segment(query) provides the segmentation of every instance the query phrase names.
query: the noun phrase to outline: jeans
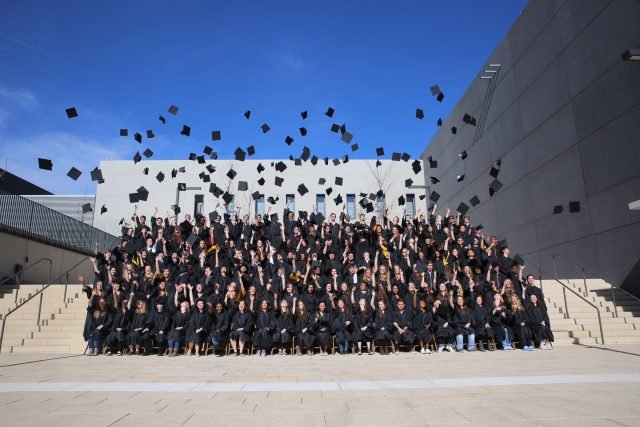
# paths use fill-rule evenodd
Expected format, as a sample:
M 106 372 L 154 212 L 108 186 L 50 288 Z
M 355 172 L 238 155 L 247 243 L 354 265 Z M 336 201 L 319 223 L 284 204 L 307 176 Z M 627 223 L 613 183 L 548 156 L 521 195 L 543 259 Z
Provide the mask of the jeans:
M 89 350 L 90 349 L 95 349 L 100 350 L 101 348 L 102 341 L 100 338 L 96 338 L 92 336 L 89 336 L 88 341 Z
M 343 354 L 348 352 L 348 348 L 349 346 L 348 341 L 344 340 L 346 341 L 340 342 L 338 342 L 339 352 L 339 353 Z
M 465 332 L 463 336 L 463 334 L 456 335 L 457 346 L 457 350 L 460 351 L 463 349 L 463 339 L 464 335 L 467 335 L 468 339 L 468 344 L 467 346 L 468 350 L 474 350 L 475 348 L 475 334 L 473 333 L 469 333 Z
M 217 348 L 221 343 L 216 337 L 212 337 L 211 339 L 211 343 L 214 348 Z
M 508 330 L 507 328 L 503 328 L 504 332 L 504 336 L 505 338 L 502 342 L 503 349 L 504 348 L 511 347 L 512 345 L 511 339 L 510 339 Z
M 168 342 L 168 348 L 171 349 L 178 349 L 180 346 L 180 342 L 179 340 L 169 339 Z

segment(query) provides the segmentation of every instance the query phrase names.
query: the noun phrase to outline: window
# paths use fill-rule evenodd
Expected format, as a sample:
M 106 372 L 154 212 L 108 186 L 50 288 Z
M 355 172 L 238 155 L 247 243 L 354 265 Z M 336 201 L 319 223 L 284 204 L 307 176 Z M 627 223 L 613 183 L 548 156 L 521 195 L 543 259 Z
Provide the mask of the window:
M 323 194 L 317 194 L 316 197 L 316 211 L 324 216 L 326 215 L 325 210 L 325 195 Z
M 385 196 L 379 197 L 380 196 L 376 197 L 376 216 L 380 219 L 384 217 L 385 209 Z
M 413 194 L 406 194 L 406 207 L 407 215 L 411 216 L 415 216 L 415 195 Z
M 347 194 L 346 203 L 347 203 L 346 207 L 347 213 L 353 220 L 356 216 L 356 201 L 355 194 Z
M 264 215 L 265 209 L 265 199 L 264 194 L 260 194 L 258 198 L 255 201 L 255 214 L 258 215 Z
M 203 215 L 204 207 L 204 195 L 198 194 L 196 194 L 194 200 L 194 217 L 198 216 Z
M 288 210 L 292 212 L 295 212 L 295 195 L 293 194 L 287 194 L 286 197 L 286 205 Z
M 232 197 L 231 201 L 227 204 L 227 213 L 230 214 L 230 215 L 235 213 L 235 196 L 233 195 L 231 195 Z

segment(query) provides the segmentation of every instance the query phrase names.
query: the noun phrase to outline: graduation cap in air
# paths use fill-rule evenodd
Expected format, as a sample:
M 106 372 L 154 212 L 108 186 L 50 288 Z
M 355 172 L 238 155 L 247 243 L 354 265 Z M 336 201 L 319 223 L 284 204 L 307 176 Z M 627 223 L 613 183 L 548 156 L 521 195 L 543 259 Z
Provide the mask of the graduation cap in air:
M 500 170 L 494 166 L 492 166 L 489 172 L 489 175 L 493 177 L 493 178 L 497 178 Z
M 292 137 L 288 136 L 285 139 L 285 143 L 290 146 L 294 141 L 294 139 Z
M 189 158 L 187 158 L 191 161 L 195 161 L 197 157 L 196 153 L 190 153 Z
M 254 191 L 256 192 L 252 193 L 252 198 L 253 200 L 257 200 L 260 199 L 261 195 L 259 191 Z
M 194 247 L 194 246 L 198 240 L 198 236 L 197 235 L 192 233 L 187 239 L 186 242 L 190 245 L 188 246 Z
M 302 136 L 306 136 L 307 134 L 308 133 L 306 128 L 305 127 L 301 127 L 300 129 L 299 127 L 299 131 L 301 135 Z
M 443 94 L 442 92 L 438 94 L 436 99 L 437 99 L 438 102 L 442 102 L 442 101 L 444 98 L 444 92 Z
M 307 193 L 308 193 L 308 190 L 306 186 L 302 183 L 298 186 L 297 190 L 300 195 L 303 196 Z
M 236 177 L 237 173 L 235 170 L 231 169 L 227 172 L 226 176 L 230 178 L 232 180 Z
M 466 175 L 462 174 L 456 177 L 457 182 L 462 182 L 464 180 L 465 176 Z
M 103 181 L 102 171 L 96 167 L 95 169 L 90 172 L 92 182 L 93 181 Z
M 416 118 L 421 119 L 425 118 L 424 117 L 424 113 L 422 109 L 417 108 L 416 111 Z
M 469 210 L 469 206 L 464 203 L 460 203 L 457 208 L 457 210 L 461 215 L 465 215 Z
M 578 201 L 573 201 L 569 202 L 569 212 L 572 213 L 579 213 L 580 211 L 580 202 Z
M 441 92 L 442 94 L 441 90 L 438 85 L 434 85 L 430 87 L 431 95 L 434 96 L 439 95 Z
M 233 201 L 234 196 L 231 194 L 227 192 L 225 192 L 222 197 L 223 201 L 227 204 L 231 203 L 231 201 Z
M 197 156 L 196 159 L 198 164 L 203 164 L 205 163 L 205 159 L 204 156 Z
M 492 196 L 503 187 L 503 185 L 499 180 L 495 179 L 496 180 L 492 181 L 489 187 L 490 196 Z
M 261 125 L 261 130 L 266 134 L 270 129 L 271 128 L 267 125 L 269 124 L 263 123 L 265 124 Z
M 178 170 L 174 169 L 173 169 L 171 173 L 171 178 L 176 178 L 177 174 L 178 174 Z
M 208 214 L 209 220 L 209 221 L 212 225 L 214 223 L 216 218 L 219 216 L 217 212 L 215 211 L 213 211 Z
M 139 195 L 136 191 L 135 193 L 129 193 L 129 199 L 130 203 L 138 203 L 139 201 Z
M 295 166 L 301 166 L 302 164 L 302 160 L 298 158 L 297 157 L 294 161 Z
M 347 143 L 351 143 L 353 136 L 353 135 L 348 132 L 344 132 L 342 135 L 341 140 Z
M 258 173 L 262 173 L 265 169 L 263 165 L 260 162 L 259 165 L 257 167 L 257 171 Z
M 435 185 L 436 184 L 440 182 L 440 181 L 437 177 L 431 176 L 430 177 L 431 183 Z
M 248 183 L 245 181 L 239 181 L 238 184 L 238 191 L 247 191 L 248 189 Z
M 307 118 L 308 114 L 308 113 L 306 110 L 300 113 L 300 114 L 303 120 Z
M 143 142 L 142 141 L 142 135 L 140 133 L 136 132 L 134 135 L 134 140 L 139 143 Z
M 121 129 L 120 130 L 120 136 L 123 137 L 127 137 L 128 135 L 128 129 L 123 129 L 125 128 Z
M 252 111 L 248 110 L 244 112 L 244 117 L 247 119 L 249 119 L 251 114 L 251 112 Z
M 275 205 L 277 202 L 278 201 L 271 196 L 267 198 L 268 203 L 273 204 L 271 205 Z
M 206 170 L 211 174 L 215 172 L 216 170 L 214 166 L 209 164 L 209 165 L 206 166 Z
M 330 129 L 330 130 L 335 133 L 338 133 L 340 130 L 340 125 L 333 123 Z
M 66 109 L 65 110 L 67 117 L 71 119 L 77 117 L 78 115 L 77 111 L 75 107 L 71 107 Z
M 374 211 L 374 207 L 373 202 L 372 204 L 371 202 L 367 204 L 366 208 L 366 212 L 369 213 L 373 212 Z
M 469 114 L 465 113 L 463 116 L 462 121 L 467 124 L 469 124 L 471 121 L 471 116 Z
M 191 128 L 189 126 L 185 125 L 184 124 L 181 132 L 180 132 L 181 134 L 186 136 L 190 136 Z
M 149 168 L 147 167 L 146 166 L 143 170 L 143 174 L 146 175 L 148 175 L 149 171 Z
M 410 160 L 410 155 L 408 153 L 404 152 L 401 156 L 401 160 L 405 162 L 408 162 L 409 158 Z
M 319 178 L 319 180 L 318 184 L 320 185 L 324 185 L 326 183 L 326 179 L 324 178 Z
M 179 167 L 178 171 L 181 173 L 185 173 L 186 172 L 186 168 L 184 166 L 180 166 L 182 167 Z
M 93 210 L 90 203 L 87 203 L 82 205 L 82 214 L 92 212 Z
M 328 187 L 325 191 L 327 195 L 331 195 L 331 194 L 333 191 L 332 187 Z
M 301 159 L 306 162 L 309 159 L 310 155 L 310 150 L 308 147 L 304 147 L 303 151 L 301 155 Z
M 423 194 L 419 196 L 419 200 L 424 200 L 426 197 L 427 196 Z
M 139 200 L 142 201 L 147 201 L 149 193 L 149 191 L 143 186 L 142 186 L 137 189 L 137 192 L 139 196 Z
M 283 173 L 287 168 L 286 164 L 282 161 L 279 161 L 275 166 L 276 171 Z
M 384 148 L 382 147 L 378 147 L 380 148 L 376 148 L 376 155 L 379 156 L 383 156 L 384 154 Z
M 437 168 L 438 166 L 438 164 L 436 160 L 433 160 L 432 156 L 429 156 L 428 159 L 429 163 L 429 167 L 432 168 Z
M 240 161 L 244 161 L 246 156 L 246 153 L 239 147 L 234 151 L 235 159 L 235 160 Z
M 405 180 L 405 187 L 411 187 L 409 186 L 413 185 L 413 180 L 410 178 Z
M 211 135 L 212 140 L 215 141 L 221 140 L 221 131 L 217 130 L 216 131 L 212 131 Z
M 376 167 L 378 167 L 382 166 L 382 164 L 380 160 L 377 160 L 376 163 Z
M 401 154 L 396 152 L 395 151 L 392 155 L 392 161 L 400 161 L 401 159 Z
M 155 136 L 152 130 L 147 130 L 146 133 L 148 139 L 154 138 Z
M 454 125 L 452 128 L 451 126 L 451 133 L 455 135 L 456 133 L 457 135 L 457 129 Z
M 106 206 L 107 205 L 103 205 L 101 208 L 100 213 L 101 215 L 107 212 L 108 210 Z
M 177 115 L 179 109 L 180 108 L 174 105 L 172 105 L 168 108 L 168 112 L 173 115 Z
M 475 117 L 471 117 L 470 121 L 469 122 L 470 125 L 475 127 L 477 123 L 477 122 Z
M 438 118 L 437 122 L 437 126 L 439 127 L 442 126 L 443 122 L 441 118 Z
M 440 194 L 435 191 L 432 191 L 429 197 L 429 199 L 435 203 L 437 203 L 440 198 Z
M 211 147 L 207 146 L 205 146 L 203 150 L 203 154 L 204 153 L 208 155 L 210 155 L 213 151 L 213 149 Z
M 164 181 L 165 175 L 161 172 L 159 172 L 156 176 L 156 178 L 160 183 Z
M 469 201 L 472 206 L 475 207 L 480 204 L 480 201 L 478 197 L 477 196 L 473 196 Z
M 459 157 L 463 160 L 467 158 L 468 156 L 466 150 L 459 153 Z
M 524 266 L 525 264 L 525 262 L 521 255 L 517 254 L 516 254 L 513 259 L 516 264 L 520 266 Z
M 398 199 L 398 203 L 400 207 L 401 206 L 405 205 L 405 197 L 401 195 Z
M 262 177 L 257 181 L 260 186 L 263 186 L 265 183 L 265 179 Z
M 412 163 L 412 169 L 414 173 L 415 174 L 419 174 L 417 173 L 421 172 L 422 168 L 420 160 L 414 160 Z
M 331 117 L 333 116 L 335 110 L 331 107 L 329 107 L 327 111 L 325 113 L 326 116 Z
M 67 174 L 67 176 L 68 176 L 75 181 L 81 176 L 82 172 L 74 167 L 72 167 Z
M 312 165 L 314 165 L 315 166 L 318 162 L 319 158 L 315 155 L 313 155 L 310 161 Z
M 275 176 L 275 185 L 281 187 L 284 180 L 282 177 Z
M 166 119 L 161 115 L 159 115 L 159 120 L 164 124 L 166 124 Z
M 353 144 L 351 147 L 352 152 L 353 152 L 357 151 L 359 147 L 358 148 L 358 144 Z
M 346 124 L 342 124 L 340 127 L 340 131 L 343 135 L 346 131 L 347 133 Z
M 255 147 L 252 145 L 248 147 L 247 150 L 248 155 L 251 156 L 255 154 Z
M 142 160 L 142 158 L 139 152 L 136 152 L 136 153 L 133 158 L 134 164 L 136 164 Z
M 148 148 L 143 152 L 143 154 L 146 158 L 150 158 L 153 154 L 153 151 Z
M 563 206 L 561 205 L 555 205 L 553 209 L 553 214 L 559 214 L 563 212 Z
M 334 200 L 333 198 L 335 204 L 338 205 L 343 203 L 343 200 L 341 195 L 339 193 L 336 198 L 335 196 Z
M 216 160 L 218 158 L 218 154 L 214 151 L 210 154 L 210 158 Z
M 363 198 L 358 202 L 360 206 L 364 209 L 369 202 L 366 198 Z
M 342 159 L 343 164 L 344 163 L 348 163 L 349 161 L 349 157 L 348 155 L 344 155 Z
M 215 196 L 213 197 L 219 198 L 224 192 L 223 190 L 218 187 L 217 186 L 215 183 L 211 183 L 210 185 L 209 192 L 213 194 Z
M 181 211 L 180 207 L 177 205 L 172 205 L 171 208 L 176 216 L 177 215 L 181 212 Z
M 336 177 L 335 180 L 335 185 L 340 186 L 344 185 L 343 184 L 343 178 L 341 177 Z
M 384 191 L 381 189 L 379 189 L 376 194 L 377 199 L 378 198 L 380 198 L 384 197 Z
M 340 165 L 341 161 L 340 163 L 340 159 L 336 159 L 338 158 L 332 160 L 332 161 L 334 165 L 335 166 L 336 166 Z

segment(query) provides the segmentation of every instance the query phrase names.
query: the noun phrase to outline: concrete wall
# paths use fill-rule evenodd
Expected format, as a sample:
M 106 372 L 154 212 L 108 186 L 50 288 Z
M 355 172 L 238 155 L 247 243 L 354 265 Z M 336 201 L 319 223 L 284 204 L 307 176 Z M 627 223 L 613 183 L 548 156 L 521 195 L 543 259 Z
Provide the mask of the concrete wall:
M 61 213 L 85 224 L 92 225 L 95 212 L 95 208 L 94 203 L 95 199 L 95 195 L 22 195 L 27 199 L 31 200 L 39 204 Z M 87 213 L 82 213 L 82 206 L 88 202 L 93 210 Z
M 52 262 L 51 279 L 53 280 L 87 256 L 57 248 L 4 233 L 0 233 L 0 278 L 13 275 L 16 263 L 26 267 L 43 257 L 50 258 Z M 24 283 L 43 284 L 47 283 L 49 271 L 49 263 L 41 262 L 23 273 L 20 282 Z M 70 283 L 78 283 L 77 276 L 82 273 L 88 281 L 92 280 L 92 270 L 90 262 L 86 261 L 70 273 Z
M 599 276 L 620 285 L 640 257 L 640 212 L 628 210 L 628 203 L 640 199 L 640 145 L 638 141 L 640 118 L 640 63 L 621 60 L 622 52 L 640 45 L 640 2 L 633 0 L 532 0 L 493 53 L 424 152 L 423 157 L 431 156 L 439 162 L 439 168 L 424 171 L 426 176 L 437 176 L 442 182 L 433 188 L 443 195 L 439 205 L 454 208 L 477 194 L 483 203 L 470 211 L 473 221 L 485 224 L 488 232 L 507 239 L 512 252 L 525 254 L 531 271 L 538 272 L 534 263 L 553 273 L 552 256 L 557 253 L 576 259 L 593 271 L 589 276 Z M 503 160 L 498 179 L 505 185 L 494 197 L 489 198 L 490 168 L 497 159 Z M 485 124 L 474 145 L 475 127 L 461 123 L 466 112 Z M 581 275 L 580 269 L 565 260 L 559 260 L 559 276 Z M 495 85 L 488 109 L 483 114 L 482 109 L 490 83 Z M 568 213 L 569 201 L 581 201 L 581 213 Z M 492 75 L 483 70 L 500 68 L 494 82 L 479 77 Z M 552 216 L 553 206 L 563 204 L 566 212 Z M 625 287 L 640 295 L 640 282 Z M 455 175 L 466 173 L 465 181 L 457 184 Z M 457 157 L 465 149 L 469 157 L 463 161 Z M 458 126 L 458 135 L 451 135 L 450 126 Z
M 324 195 L 326 217 L 332 212 L 339 213 L 334 199 L 339 193 L 346 204 L 348 194 L 355 195 L 356 205 L 354 213 L 358 214 L 363 210 L 358 204 L 360 193 L 375 193 L 381 188 L 386 192 L 386 203 L 391 215 L 402 215 L 404 208 L 398 205 L 398 196 L 414 195 L 416 208 L 426 209 L 426 200 L 420 200 L 418 196 L 426 194 L 424 188 L 409 189 L 405 187 L 405 179 L 412 178 L 414 186 L 424 186 L 424 175 L 413 173 L 411 162 L 383 160 L 382 165 L 376 168 L 376 160 L 354 160 L 335 166 L 331 162 L 326 166 L 322 160 L 314 167 L 308 162 L 296 167 L 293 161 L 285 160 L 287 168 L 283 173 L 277 172 L 271 164 L 280 160 L 248 160 L 243 162 L 226 160 L 208 160 L 205 165 L 192 161 L 172 161 L 143 161 L 134 165 L 133 161 L 101 161 L 100 166 L 105 182 L 97 187 L 94 221 L 94 226 L 115 235 L 120 235 L 119 220 L 123 218 L 130 222 L 133 206 L 129 201 L 128 193 L 134 192 L 142 185 L 149 191 L 148 201 L 139 203 L 138 213 L 150 217 L 158 206 L 160 216 L 165 217 L 176 200 L 176 190 L 178 183 L 185 183 L 190 187 L 200 187 L 200 189 L 180 192 L 181 221 L 185 214 L 194 215 L 195 195 L 202 195 L 204 199 L 203 213 L 207 214 L 214 210 L 224 212 L 223 200 L 215 198 L 209 191 L 210 184 L 201 180 L 199 174 L 206 171 L 206 165 L 212 165 L 217 169 L 211 176 L 211 182 L 235 195 L 235 205 L 245 213 L 255 214 L 255 203 L 250 195 L 257 191 L 265 195 L 265 209 L 272 206 L 272 213 L 277 213 L 281 216 L 285 206 L 287 194 L 295 195 L 295 210 L 311 212 L 317 195 Z M 171 179 L 171 170 L 186 167 L 186 173 L 179 173 L 175 179 Z M 302 196 L 296 191 L 300 183 L 304 183 L 309 192 Z M 248 191 L 237 191 L 239 181 L 248 181 Z M 232 167 L 238 174 L 232 182 L 226 175 Z M 284 177 L 282 188 L 274 184 L 276 176 Z M 270 196 L 280 200 L 273 206 L 266 202 Z M 157 181 L 156 176 L 161 170 L 165 176 L 163 183 Z M 256 170 L 260 162 L 267 169 L 260 174 Z M 343 186 L 335 185 L 336 176 L 343 178 Z M 109 212 L 100 215 L 100 209 L 105 204 Z M 260 186 L 257 182 L 262 177 L 266 178 L 264 186 Z M 145 167 L 149 167 L 149 175 L 142 174 Z M 321 177 L 327 181 L 325 185 L 318 184 Z M 325 190 L 330 187 L 334 190 L 327 196 Z

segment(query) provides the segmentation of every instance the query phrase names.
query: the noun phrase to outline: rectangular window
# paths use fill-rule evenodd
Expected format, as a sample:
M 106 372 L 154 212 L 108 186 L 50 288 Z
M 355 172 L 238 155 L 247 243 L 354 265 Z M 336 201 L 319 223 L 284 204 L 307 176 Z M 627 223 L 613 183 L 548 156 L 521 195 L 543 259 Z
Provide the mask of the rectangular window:
M 260 195 L 255 201 L 255 214 L 258 215 L 264 215 L 265 209 L 265 199 L 264 194 L 260 194 Z
M 194 217 L 196 217 L 200 215 L 203 215 L 204 207 L 204 196 L 205 195 L 197 194 L 194 199 Z
M 286 205 L 288 210 L 295 213 L 295 195 L 293 194 L 287 194 L 286 197 Z
M 406 207 L 407 215 L 411 216 L 415 216 L 415 209 L 416 211 L 415 202 L 415 194 L 406 194 Z
M 316 197 L 316 211 L 324 216 L 326 215 L 325 208 L 325 195 L 323 194 L 317 194 Z
M 232 195 L 232 199 L 227 205 L 227 213 L 230 214 L 230 215 L 235 213 L 235 197 L 236 196 Z
M 376 214 L 377 218 L 381 218 L 380 219 L 384 217 L 385 209 L 385 198 L 384 196 L 382 197 L 376 197 L 376 205 L 375 203 L 376 209 Z
M 346 207 L 347 213 L 353 220 L 356 216 L 356 199 L 355 194 L 347 194 L 346 203 L 347 203 Z

